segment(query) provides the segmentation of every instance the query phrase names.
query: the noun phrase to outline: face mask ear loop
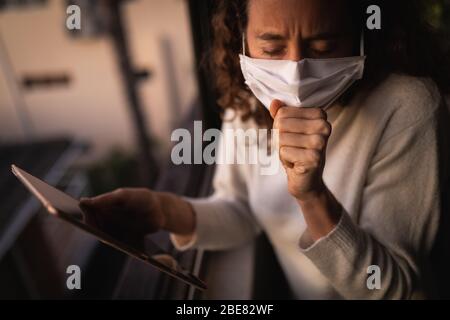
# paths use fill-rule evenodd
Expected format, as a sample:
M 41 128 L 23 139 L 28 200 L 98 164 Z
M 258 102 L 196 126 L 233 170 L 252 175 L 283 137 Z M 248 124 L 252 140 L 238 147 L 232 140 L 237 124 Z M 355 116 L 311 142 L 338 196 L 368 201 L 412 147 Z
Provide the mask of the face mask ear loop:
M 245 36 L 245 32 L 243 32 L 242 35 L 242 50 L 243 56 L 244 58 L 242 59 L 243 63 L 242 63 L 244 78 L 246 78 L 247 70 L 246 59 L 246 49 Z
M 365 56 L 365 46 L 364 39 L 365 41 L 364 36 L 364 30 L 361 31 L 360 46 L 360 56 L 363 57 Z
M 243 32 L 242 35 L 242 48 L 243 56 L 246 56 L 246 49 L 245 36 L 245 32 Z

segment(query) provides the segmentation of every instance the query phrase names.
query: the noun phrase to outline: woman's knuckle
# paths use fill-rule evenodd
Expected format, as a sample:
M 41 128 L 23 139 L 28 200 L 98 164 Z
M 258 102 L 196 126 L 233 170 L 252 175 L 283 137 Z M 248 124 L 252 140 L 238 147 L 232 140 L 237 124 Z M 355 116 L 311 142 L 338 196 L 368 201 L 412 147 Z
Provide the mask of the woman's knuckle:
M 312 111 L 314 118 L 323 119 L 323 110 L 320 108 L 313 108 Z
M 312 148 L 320 150 L 323 149 L 325 144 L 325 139 L 321 136 L 317 135 L 312 137 L 311 136 L 312 142 Z
M 288 116 L 288 109 L 285 107 L 283 107 L 279 109 L 277 113 L 277 116 L 281 118 Z
M 321 156 L 319 151 L 315 150 L 310 150 L 309 155 L 311 164 L 314 166 L 317 166 L 320 162 Z
M 114 195 L 120 200 L 122 200 L 127 197 L 128 193 L 128 189 L 126 188 L 119 188 L 114 191 Z
M 118 188 L 114 190 L 113 193 L 119 195 L 123 194 L 125 192 L 125 188 Z
M 332 127 L 330 123 L 326 121 L 325 122 L 324 126 L 325 126 L 324 133 L 327 137 L 328 136 L 330 135 L 332 131 Z
M 322 119 L 317 121 L 317 129 L 318 133 L 324 134 L 324 135 L 328 136 L 331 132 L 331 126 L 326 120 Z

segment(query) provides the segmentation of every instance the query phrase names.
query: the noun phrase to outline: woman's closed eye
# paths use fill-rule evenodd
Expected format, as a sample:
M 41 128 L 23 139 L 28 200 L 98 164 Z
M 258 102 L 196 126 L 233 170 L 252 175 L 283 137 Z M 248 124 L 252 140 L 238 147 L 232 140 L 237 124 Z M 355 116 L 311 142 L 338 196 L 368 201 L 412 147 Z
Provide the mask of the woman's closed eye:
M 306 44 L 305 48 L 304 57 L 311 58 L 324 58 L 333 55 L 337 49 L 337 45 L 336 41 L 324 40 L 315 40 Z M 261 54 L 269 58 L 283 58 L 287 53 L 287 48 L 284 46 L 271 46 L 267 47 L 261 47 Z
M 277 57 L 284 55 L 286 50 L 285 47 L 271 47 L 269 48 L 262 48 L 262 54 L 264 55 L 272 58 Z
M 337 47 L 336 41 L 326 40 L 315 40 L 310 42 L 307 46 L 308 50 L 308 56 L 312 57 L 316 57 L 327 56 L 333 54 Z

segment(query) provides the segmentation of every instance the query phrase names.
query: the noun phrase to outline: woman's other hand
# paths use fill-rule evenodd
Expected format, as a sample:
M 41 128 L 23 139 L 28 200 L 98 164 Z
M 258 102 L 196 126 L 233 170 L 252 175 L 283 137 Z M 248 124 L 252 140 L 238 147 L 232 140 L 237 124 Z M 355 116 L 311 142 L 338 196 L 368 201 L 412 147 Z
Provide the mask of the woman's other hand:
M 186 236 L 194 232 L 195 220 L 193 210 L 189 203 L 177 196 L 169 193 L 157 192 L 142 188 L 121 188 L 112 192 L 104 194 L 91 198 L 85 198 L 81 199 L 80 204 L 81 209 L 86 213 L 87 222 L 92 224 L 99 229 L 120 239 L 129 243 L 140 243 L 145 235 L 164 229 L 178 234 Z

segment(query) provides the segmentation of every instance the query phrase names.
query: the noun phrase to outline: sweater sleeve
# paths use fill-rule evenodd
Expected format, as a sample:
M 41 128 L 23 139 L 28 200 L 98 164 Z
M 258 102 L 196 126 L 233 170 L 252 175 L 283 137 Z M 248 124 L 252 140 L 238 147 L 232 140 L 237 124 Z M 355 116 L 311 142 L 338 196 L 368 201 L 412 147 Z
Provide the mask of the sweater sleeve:
M 439 183 L 437 111 L 426 118 L 403 129 L 387 139 L 382 138 L 369 169 L 359 214 L 353 215 L 358 221 L 353 220 L 344 208 L 339 224 L 326 236 L 313 243 L 306 231 L 300 239 L 300 249 L 314 264 L 344 298 L 351 299 L 406 299 L 412 297 L 413 292 L 420 291 L 420 270 L 431 249 L 439 222 Z M 378 289 L 368 289 L 369 278 L 373 273 L 371 266 L 379 266 L 381 285 Z
M 189 249 L 199 248 L 207 250 L 224 250 L 241 245 L 253 239 L 261 230 L 249 206 L 247 187 L 243 174 L 242 165 L 238 164 L 228 164 L 224 161 L 217 161 L 213 183 L 214 192 L 212 196 L 205 198 L 193 199 L 195 198 L 185 198 L 193 207 L 196 217 L 196 230 L 194 235 L 188 243 L 179 243 L 175 235 L 171 234 L 171 241 L 177 249 L 182 251 Z M 223 123 L 222 132 L 223 134 L 219 142 L 217 159 L 221 159 L 225 160 L 225 152 L 235 152 L 234 136 L 229 129 L 233 129 L 236 125 L 236 121 L 228 121 Z

